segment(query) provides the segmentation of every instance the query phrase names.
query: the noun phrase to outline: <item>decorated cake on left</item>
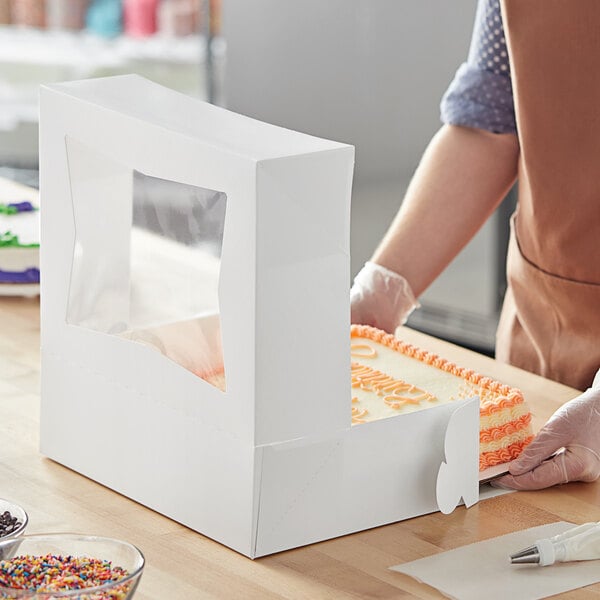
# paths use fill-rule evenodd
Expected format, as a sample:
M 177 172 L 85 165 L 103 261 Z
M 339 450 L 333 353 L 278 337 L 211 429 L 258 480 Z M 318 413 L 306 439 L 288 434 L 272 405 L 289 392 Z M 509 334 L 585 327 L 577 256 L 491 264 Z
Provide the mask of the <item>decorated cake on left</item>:
M 40 274 L 39 265 L 39 208 L 30 201 L 16 201 L 7 203 L 0 203 L 0 295 L 37 295 L 39 291 Z

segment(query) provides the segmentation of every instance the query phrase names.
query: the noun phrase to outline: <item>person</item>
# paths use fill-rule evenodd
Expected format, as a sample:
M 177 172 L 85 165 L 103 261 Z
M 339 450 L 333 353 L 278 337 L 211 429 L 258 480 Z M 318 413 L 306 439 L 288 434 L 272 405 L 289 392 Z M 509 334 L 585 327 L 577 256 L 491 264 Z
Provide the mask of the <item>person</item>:
M 357 275 L 351 290 L 351 322 L 369 324 L 392 333 L 417 306 L 417 298 L 476 233 L 518 179 L 519 202 L 512 220 L 507 262 L 508 286 L 497 331 L 496 358 L 584 391 L 556 412 L 496 485 L 518 489 L 539 489 L 571 481 L 594 481 L 600 477 L 600 98 L 600 75 L 595 62 L 600 55 L 600 38 L 597 34 L 600 6 L 597 0 L 581 0 L 575 4 L 557 0 L 479 0 L 473 36 L 467 62 L 461 66 L 441 102 L 442 127 L 429 143 L 395 218 L 374 254 Z

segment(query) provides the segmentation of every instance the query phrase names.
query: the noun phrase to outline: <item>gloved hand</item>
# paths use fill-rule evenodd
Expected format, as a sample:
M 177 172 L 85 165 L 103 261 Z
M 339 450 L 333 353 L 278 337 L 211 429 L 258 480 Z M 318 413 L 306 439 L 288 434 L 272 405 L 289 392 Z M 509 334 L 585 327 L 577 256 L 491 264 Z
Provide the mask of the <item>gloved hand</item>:
M 404 324 L 413 310 L 419 306 L 409 284 L 404 277 L 382 266 L 372 262 L 367 262 L 355 278 L 350 294 L 351 304 L 351 323 L 356 324 L 371 325 L 392 334 L 398 326 Z
M 497 487 L 521 490 L 536 490 L 571 481 L 592 482 L 600 477 L 600 370 L 592 388 L 560 407 L 521 454 L 510 466 L 510 474 L 496 480 L 491 484 Z M 551 455 L 561 448 L 565 448 L 551 459 L 547 460 Z

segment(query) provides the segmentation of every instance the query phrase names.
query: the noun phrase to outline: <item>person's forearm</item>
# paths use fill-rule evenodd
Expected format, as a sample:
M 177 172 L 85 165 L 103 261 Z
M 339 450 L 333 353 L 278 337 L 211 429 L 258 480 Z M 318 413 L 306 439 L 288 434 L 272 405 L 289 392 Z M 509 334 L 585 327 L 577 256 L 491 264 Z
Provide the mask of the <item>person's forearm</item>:
M 411 182 L 399 212 L 371 260 L 406 277 L 416 296 L 423 292 L 476 233 L 502 200 L 516 179 L 519 148 L 516 136 L 509 134 L 498 135 L 475 129 L 444 125 L 431 141 Z

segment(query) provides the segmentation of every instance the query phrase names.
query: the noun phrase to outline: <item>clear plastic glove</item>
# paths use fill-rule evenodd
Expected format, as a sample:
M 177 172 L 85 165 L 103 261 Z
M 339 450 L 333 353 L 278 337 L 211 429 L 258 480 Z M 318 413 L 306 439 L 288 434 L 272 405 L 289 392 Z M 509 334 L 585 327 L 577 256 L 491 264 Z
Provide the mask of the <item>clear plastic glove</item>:
M 350 294 L 351 304 L 351 323 L 356 324 L 371 325 L 392 334 L 397 327 L 405 323 L 408 317 L 419 305 L 415 298 L 410 285 L 404 277 L 382 266 L 372 262 L 367 262 L 355 278 Z
M 521 490 L 536 490 L 571 481 L 592 482 L 600 477 L 600 387 L 593 387 L 559 408 L 540 431 L 530 444 L 510 466 L 510 474 L 496 480 L 491 484 L 497 487 Z M 594 382 L 594 386 L 600 386 L 600 371 Z M 558 451 L 555 457 L 549 458 Z

